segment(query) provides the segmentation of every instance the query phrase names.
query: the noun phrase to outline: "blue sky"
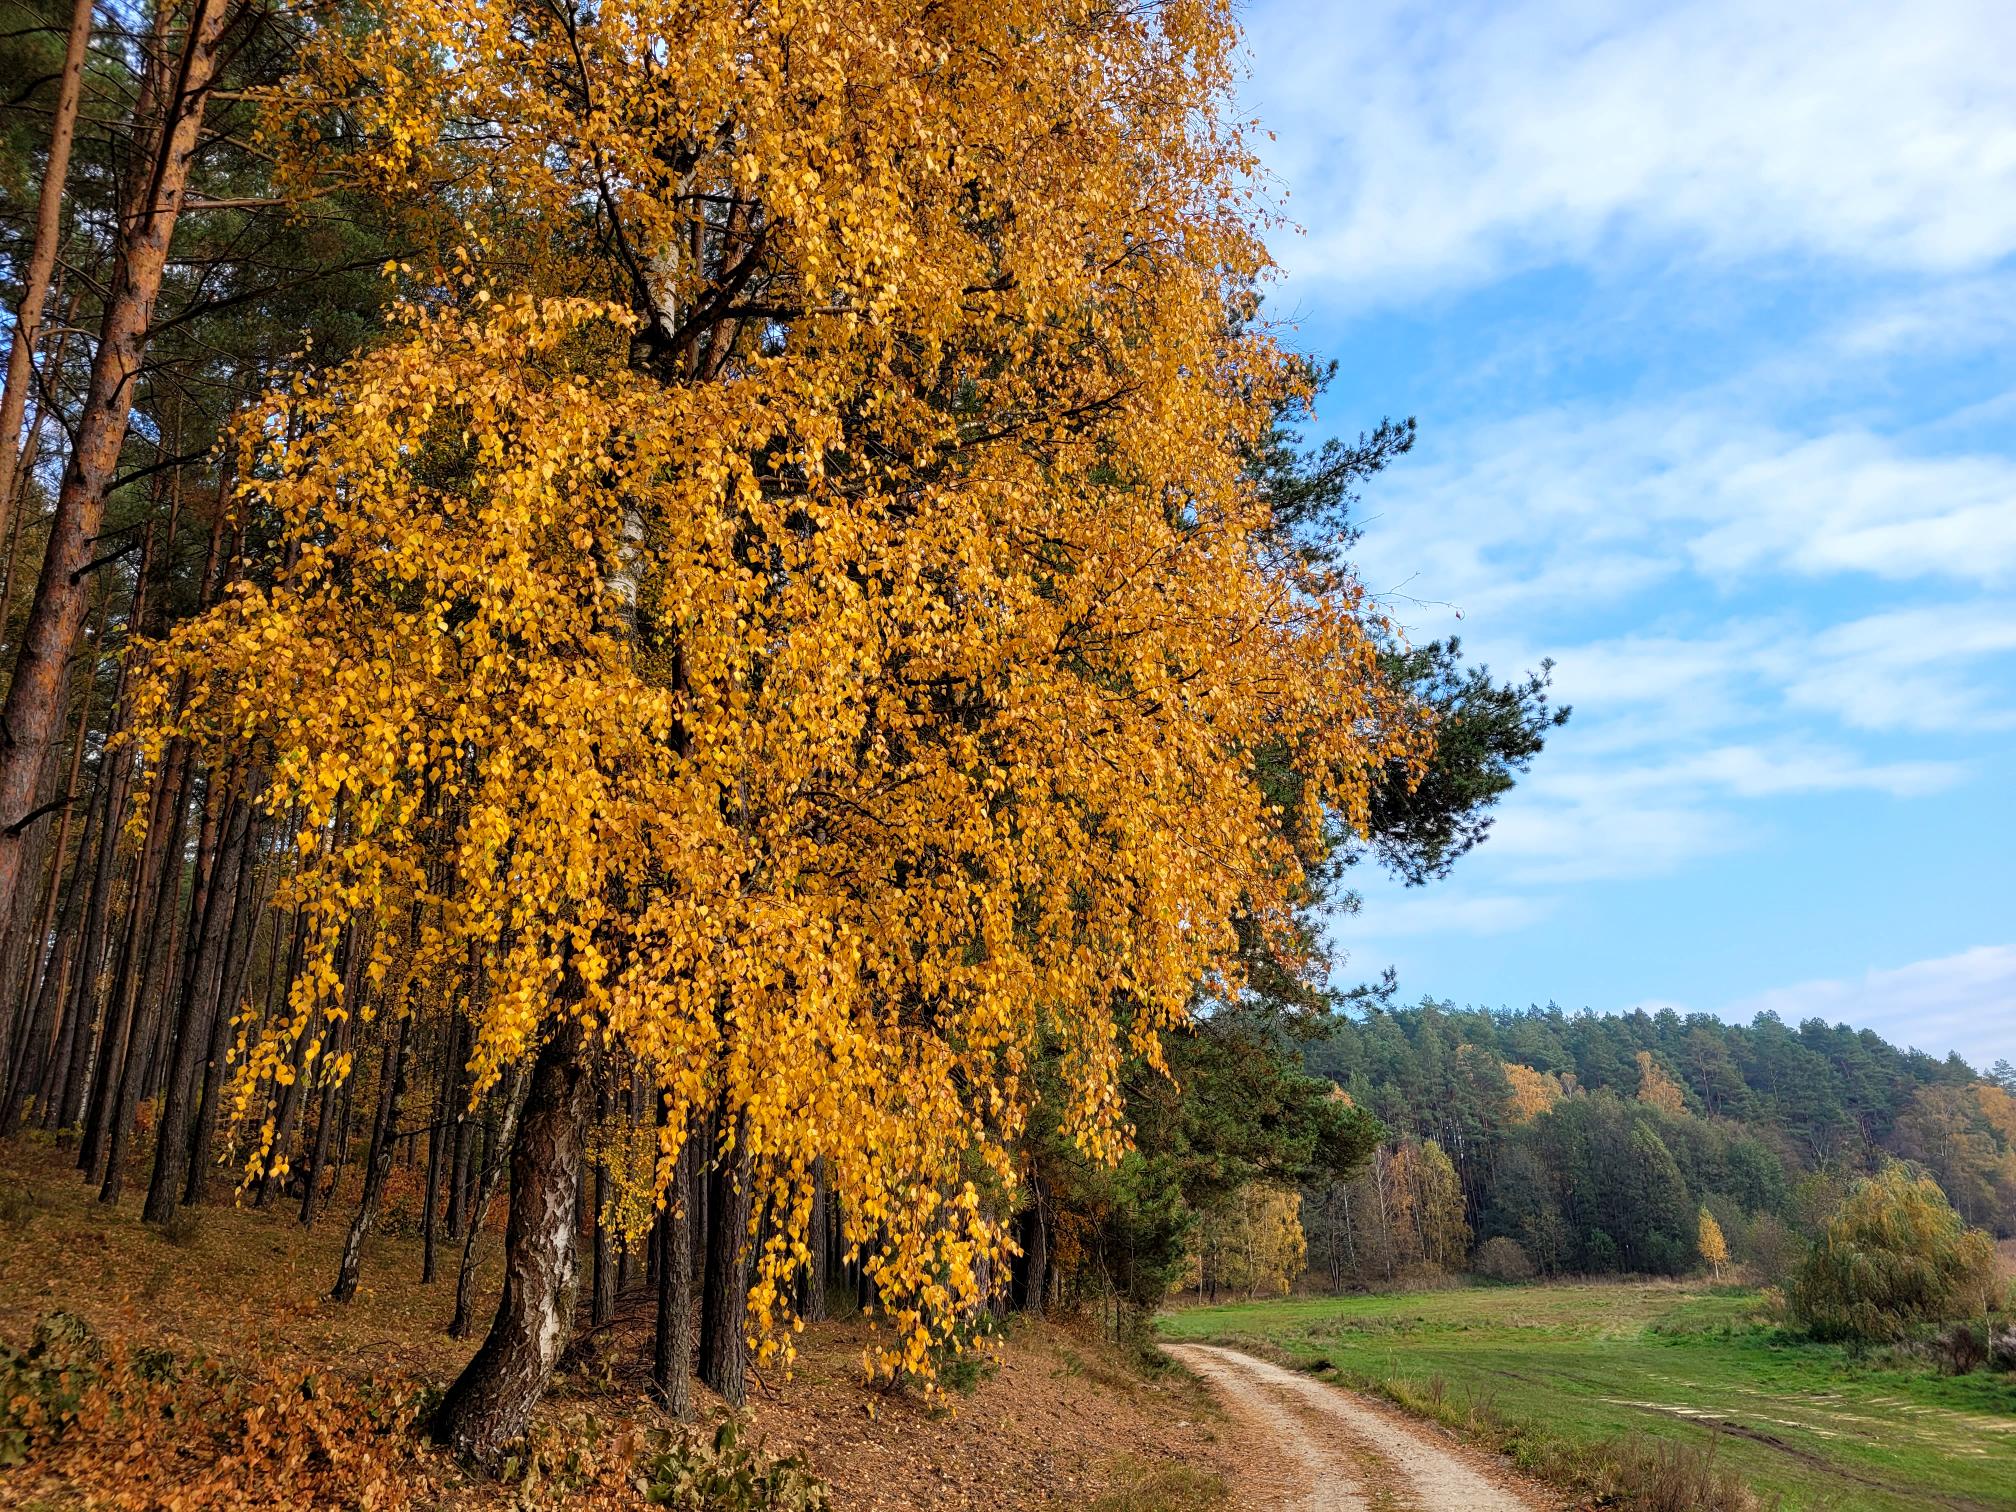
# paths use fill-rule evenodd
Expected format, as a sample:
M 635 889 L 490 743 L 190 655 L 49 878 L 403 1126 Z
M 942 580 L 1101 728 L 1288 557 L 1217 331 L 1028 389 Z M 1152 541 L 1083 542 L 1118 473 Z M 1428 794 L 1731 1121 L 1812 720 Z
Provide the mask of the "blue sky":
M 1758 1009 L 1844 1020 L 1933 1052 L 2016 1059 L 2016 212 L 2016 5 L 1994 4 L 1369 4 L 1274 0 L 1245 9 L 1252 72 L 1241 101 L 1273 134 L 1266 162 L 1293 231 L 1273 239 L 1285 280 L 1270 302 L 1298 347 L 1342 360 L 1322 422 L 1352 432 L 1388 414 L 1419 417 L 1421 444 L 1367 494 L 1365 580 L 1417 639 L 1458 631 L 1474 654 L 1508 675 L 1551 655 L 1574 718 L 1450 881 L 1411 891 L 1363 876 L 1364 908 L 1334 928 L 1347 981 L 1396 966 L 1404 995 L 1612 1010 L 1666 1004 L 1745 1020 Z

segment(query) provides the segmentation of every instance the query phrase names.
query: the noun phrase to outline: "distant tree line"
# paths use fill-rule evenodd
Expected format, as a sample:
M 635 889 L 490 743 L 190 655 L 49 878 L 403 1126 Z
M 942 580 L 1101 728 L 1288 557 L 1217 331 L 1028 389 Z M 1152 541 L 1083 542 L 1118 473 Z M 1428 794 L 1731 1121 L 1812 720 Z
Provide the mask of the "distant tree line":
M 1537 1274 L 1686 1273 L 1709 1262 L 1700 1245 L 1705 1211 L 1737 1260 L 1780 1274 L 1801 1237 L 1816 1236 L 1853 1180 L 1894 1158 L 1912 1162 L 1944 1190 L 1964 1221 L 2000 1236 L 2016 1233 L 2016 1109 L 2005 1065 L 1983 1078 L 1960 1059 L 1895 1048 L 1873 1032 L 1811 1019 L 1794 1029 L 1767 1012 L 1745 1026 L 1667 1010 L 1619 1015 L 1470 1009 L 1429 1001 L 1405 1009 L 1373 1004 L 1300 1047 L 1306 1071 L 1332 1083 L 1383 1125 L 1387 1151 L 1432 1150 L 1452 1166 L 1463 1221 L 1476 1247 L 1505 1240 Z M 1364 1286 L 1392 1279 L 1391 1247 L 1366 1249 L 1360 1215 L 1380 1208 L 1377 1165 L 1306 1193 L 1312 1282 Z

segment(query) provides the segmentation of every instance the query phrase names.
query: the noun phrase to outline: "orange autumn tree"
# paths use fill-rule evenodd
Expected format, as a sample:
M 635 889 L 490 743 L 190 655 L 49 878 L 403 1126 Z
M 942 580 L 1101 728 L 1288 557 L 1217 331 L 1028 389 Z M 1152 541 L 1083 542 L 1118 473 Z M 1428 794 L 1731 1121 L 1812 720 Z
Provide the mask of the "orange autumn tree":
M 893 1327 L 875 1369 L 923 1371 L 1005 1247 L 969 1172 L 1011 1185 L 1039 1039 L 1064 1046 L 1064 1125 L 1096 1155 L 1122 1148 L 1119 1073 L 1233 968 L 1236 920 L 1284 923 L 1300 883 L 1296 843 L 1336 814 L 1362 825 L 1374 776 L 1425 757 L 1425 719 L 1384 683 L 1358 588 L 1281 547 L 1241 464 L 1295 374 L 1250 322 L 1266 255 L 1254 232 L 1247 151 L 1224 117 L 1233 33 L 1225 4 L 949 3 L 520 5 L 448 0 L 324 35 L 274 113 L 270 139 L 300 174 L 333 173 L 322 140 L 340 117 L 352 182 L 454 212 L 468 232 L 457 260 L 410 275 L 403 322 L 381 348 L 273 400 L 245 430 L 243 509 L 267 512 L 288 548 L 283 568 L 177 632 L 146 687 L 151 733 L 258 751 L 272 770 L 261 801 L 296 820 L 305 962 L 285 1012 L 249 1045 L 238 1087 L 255 1161 L 272 1156 L 257 1120 L 266 1082 L 348 1071 L 323 1053 L 344 1014 L 466 1011 L 475 1091 L 529 1069 L 514 1153 L 504 1295 L 487 1339 L 441 1409 L 443 1437 L 484 1459 L 519 1435 L 566 1338 L 590 1060 L 621 1055 L 662 1094 L 658 1189 L 696 1117 L 715 1109 L 756 1196 L 751 1324 L 763 1348 L 788 1351 L 788 1307 L 821 1163 Z M 1267 802 L 1252 757 L 1264 743 L 1294 751 L 1307 804 L 1286 815 Z

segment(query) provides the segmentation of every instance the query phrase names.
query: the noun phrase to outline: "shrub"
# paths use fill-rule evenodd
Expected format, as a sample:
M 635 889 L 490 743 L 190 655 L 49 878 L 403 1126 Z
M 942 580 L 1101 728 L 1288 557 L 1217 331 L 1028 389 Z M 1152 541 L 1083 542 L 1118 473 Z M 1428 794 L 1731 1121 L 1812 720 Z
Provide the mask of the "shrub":
M 796 1458 L 768 1459 L 757 1449 L 741 1444 L 734 1419 L 723 1419 L 710 1443 L 662 1438 L 640 1463 L 638 1481 L 647 1503 L 688 1512 L 825 1512 L 829 1505 L 827 1488 Z
M 2016 1372 L 2016 1324 L 2003 1324 L 1989 1330 L 1986 1343 L 1987 1353 L 1986 1362 L 1991 1369 L 2004 1372 Z
M 1738 1253 L 1761 1285 L 1782 1288 L 1788 1285 L 1805 1258 L 1806 1246 L 1803 1240 L 1777 1216 L 1768 1213 L 1759 1215 L 1749 1221 Z
M 1619 1505 L 1633 1512 L 1756 1512 L 1765 1505 L 1738 1475 L 1715 1465 L 1715 1444 L 1706 1446 L 1629 1439 L 1612 1446 L 1612 1472 L 1617 1487 L 1607 1504 Z
M 1893 1163 L 1879 1174 L 1857 1183 L 1825 1228 L 1793 1280 L 1788 1296 L 1794 1318 L 1819 1339 L 1877 1342 L 1899 1339 L 1921 1324 L 1977 1317 L 1987 1310 L 1997 1284 L 1995 1252 L 1987 1235 L 1964 1224 L 1936 1183 Z
M 1476 1274 L 1495 1281 L 1516 1282 L 1528 1280 L 1535 1274 L 1535 1268 L 1524 1249 L 1516 1240 L 1502 1235 L 1485 1241 L 1473 1254 L 1472 1267 Z
M 1945 1373 L 1958 1376 L 1972 1373 L 1986 1363 L 1989 1355 L 1987 1330 L 1975 1324 L 1963 1322 L 1953 1324 L 1935 1342 L 1935 1352 Z
M 33 1341 L 22 1351 L 0 1345 L 0 1469 L 20 1465 L 28 1459 L 31 1447 L 43 1438 L 60 1434 L 75 1420 L 98 1373 L 101 1351 L 89 1327 L 71 1313 L 55 1312 L 38 1321 Z
M 10 1181 L 0 1184 L 0 1229 L 16 1229 L 24 1227 L 33 1219 L 37 1209 L 34 1193 L 23 1183 Z

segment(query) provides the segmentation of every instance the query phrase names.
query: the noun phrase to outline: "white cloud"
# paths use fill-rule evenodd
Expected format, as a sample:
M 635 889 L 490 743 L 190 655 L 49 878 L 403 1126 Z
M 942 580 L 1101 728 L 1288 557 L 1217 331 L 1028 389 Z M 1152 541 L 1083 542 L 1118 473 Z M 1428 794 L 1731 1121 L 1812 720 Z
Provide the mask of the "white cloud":
M 1353 931 L 1427 955 L 1443 940 L 1512 935 L 1611 880 L 1714 870 L 1713 857 L 1766 853 L 1790 800 L 1846 792 L 1906 801 L 1952 788 L 1988 763 L 1981 735 L 2016 725 L 2016 452 L 2001 443 L 2016 392 L 1958 395 L 2016 329 L 2016 95 L 2005 76 L 2016 47 L 2016 9 L 2002 0 L 1791 0 L 1765 7 L 1742 0 L 1374 0 L 1327 17 L 1301 0 L 1265 0 L 1247 16 L 1256 70 L 1245 101 L 1280 137 L 1267 156 L 1308 236 L 1278 243 L 1294 299 L 1332 320 L 1375 306 L 1401 307 L 1424 349 L 1402 384 L 1425 425 L 1417 451 L 1377 483 L 1358 556 L 1365 582 L 1417 639 L 1454 631 L 1505 674 L 1554 656 L 1556 693 L 1578 713 L 1500 810 L 1491 839 L 1447 898 L 1370 894 Z M 1565 266 L 1587 276 L 1503 283 L 1519 273 Z M 1500 283 L 1491 300 L 1431 302 Z M 1785 988 L 1863 992 L 1866 982 Z
M 1739 809 L 1743 802 L 1846 792 L 1870 792 L 1898 798 L 1923 796 L 1952 786 L 1967 774 L 1962 763 L 1943 761 L 1872 762 L 1839 748 L 1779 737 L 1763 743 L 1714 744 L 1633 762 L 1606 751 L 1596 760 L 1586 759 L 1571 735 L 1561 735 L 1552 751 L 1506 803 L 1489 841 L 1494 872 L 1521 885 L 1554 885 L 1664 875 L 1702 857 L 1743 849 L 1759 839 L 1754 820 Z
M 1658 5 L 1549 0 L 1354 5 L 1319 29 L 1302 0 L 1275 0 L 1248 19 L 1255 68 L 1246 99 L 1280 139 L 1270 161 L 1291 192 L 1288 208 L 1310 235 L 1280 250 L 1294 273 L 1365 292 L 1403 293 L 1484 282 L 1524 267 L 1594 259 L 1612 247 L 1689 252 L 1722 261 L 1785 252 L 1877 266 L 1936 270 L 1983 269 L 2016 247 L 2016 95 L 2006 84 L 2016 13 L 1997 0 L 1917 0 L 1913 4 L 1802 0 L 1768 6 L 1734 0 Z
M 1727 1021 L 1742 1022 L 1767 1009 L 1792 1024 L 1814 1017 L 1873 1029 L 1895 1043 L 1914 1046 L 1941 1057 L 1955 1049 L 1981 1069 L 1999 1058 L 2016 1059 L 2016 945 L 1990 945 L 1889 969 L 1872 969 L 1854 980 L 1815 980 L 1770 990 L 1729 1005 L 1717 1015 Z
M 1896 357 L 1965 352 L 2006 345 L 2016 333 L 2016 277 L 2004 272 L 1978 277 L 1949 277 L 1899 295 L 1876 298 L 1864 306 L 1846 311 L 1829 338 L 1830 358 L 1860 363 Z
M 1827 630 L 1812 639 L 1806 658 L 1786 681 L 1786 694 L 1794 705 L 1826 712 L 1858 729 L 1928 732 L 2001 729 L 2016 725 L 2016 710 L 2002 701 L 2007 695 L 1976 675 L 1981 665 L 2016 653 L 2016 602 L 1984 599 L 1978 602 L 1917 607 L 1874 614 Z
M 1852 572 L 1870 582 L 1938 580 L 1991 587 L 2016 580 L 2016 458 L 1986 453 L 1923 454 L 1892 438 L 1849 424 L 1802 435 L 1723 411 L 1706 399 L 1602 413 L 1563 406 L 1447 436 L 1430 431 L 1412 460 L 1380 481 L 1375 519 L 1360 550 L 1365 579 L 1375 592 L 1399 591 L 1392 610 L 1402 619 L 1445 626 L 1452 616 L 1409 599 L 1450 602 L 1468 618 L 1512 622 L 1547 614 L 1638 603 L 1690 573 L 1710 579 L 1719 591 L 1785 574 L 1816 580 Z

